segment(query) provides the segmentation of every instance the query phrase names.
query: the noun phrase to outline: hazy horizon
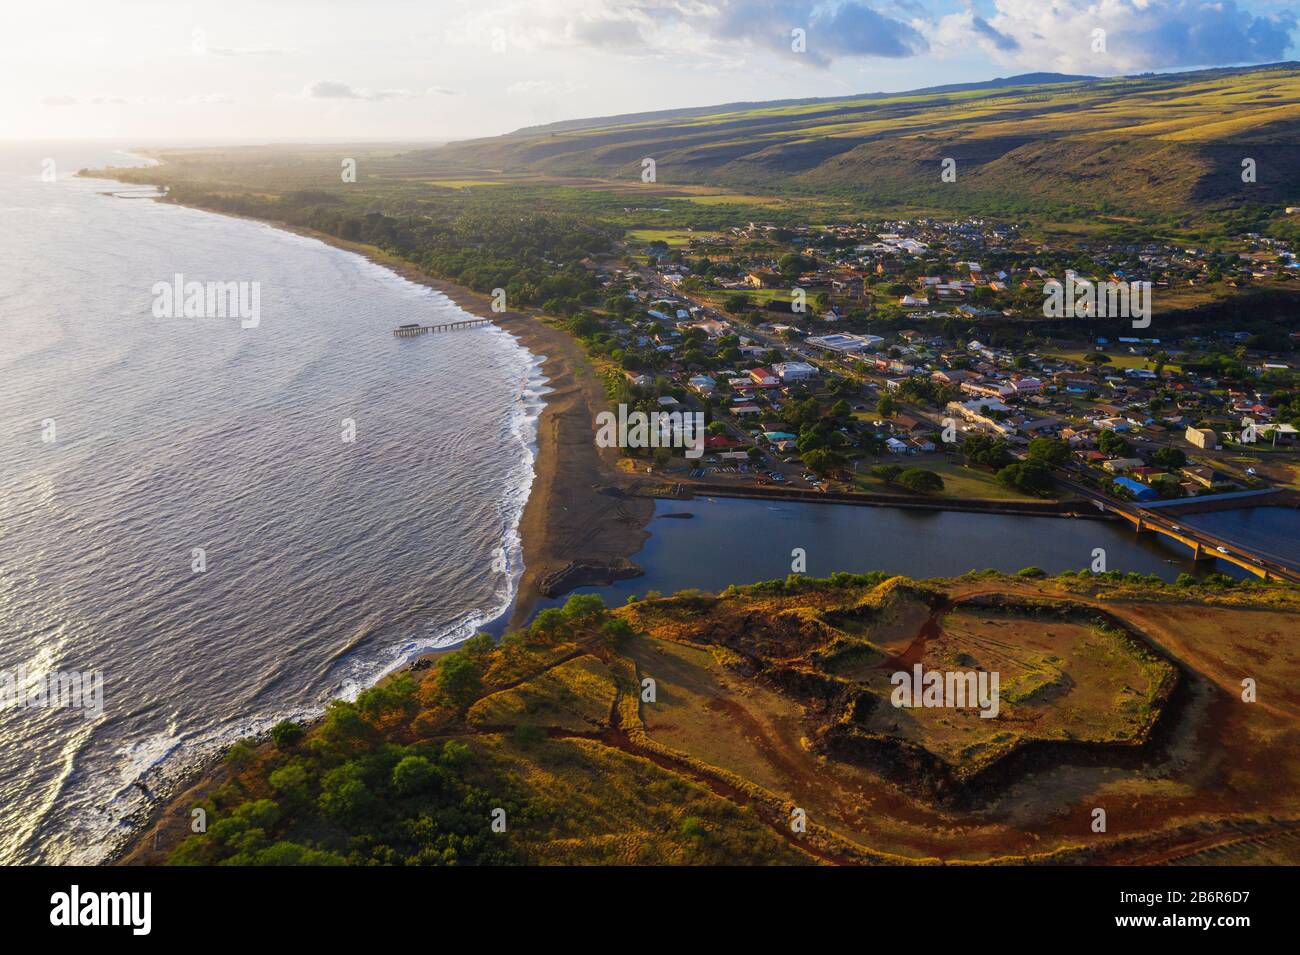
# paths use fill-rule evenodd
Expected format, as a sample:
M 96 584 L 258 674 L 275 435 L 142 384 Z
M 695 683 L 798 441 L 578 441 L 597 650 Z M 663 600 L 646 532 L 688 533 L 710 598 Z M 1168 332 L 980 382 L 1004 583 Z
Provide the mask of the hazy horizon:
M 7 118 L 0 139 L 232 142 L 444 141 L 490 135 L 570 119 L 731 103 L 901 91 L 1041 71 L 1107 76 L 1284 61 L 1295 53 L 1296 16 L 1283 0 L 1116 0 L 1098 5 L 1085 0 L 886 0 L 831 2 L 794 0 L 531 0 L 490 0 L 474 10 L 445 1 L 382 0 L 361 10 L 339 2 L 197 2 L 181 8 L 154 0 L 127 0 L 109 7 L 75 0 L 60 10 L 60 30 L 50 30 L 47 11 L 23 6 L 7 12 L 10 28 L 0 42 L 0 110 Z M 1105 30 L 1104 52 L 1094 51 L 1096 30 Z

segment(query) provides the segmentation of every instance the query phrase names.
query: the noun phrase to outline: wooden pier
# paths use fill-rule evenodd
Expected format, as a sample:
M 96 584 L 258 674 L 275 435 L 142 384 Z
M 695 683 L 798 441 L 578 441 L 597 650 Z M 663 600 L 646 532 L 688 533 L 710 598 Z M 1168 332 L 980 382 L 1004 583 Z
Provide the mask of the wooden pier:
M 452 331 L 470 327 L 491 324 L 491 320 L 484 318 L 434 325 L 426 325 L 412 324 L 402 325 L 395 329 L 393 333 L 396 337 L 409 337 L 432 333 Z

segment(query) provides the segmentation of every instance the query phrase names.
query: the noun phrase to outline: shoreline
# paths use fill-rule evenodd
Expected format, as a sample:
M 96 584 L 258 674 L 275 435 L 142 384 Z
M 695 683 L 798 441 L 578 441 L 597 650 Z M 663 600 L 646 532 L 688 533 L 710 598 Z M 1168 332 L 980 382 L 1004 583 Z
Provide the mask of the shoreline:
M 633 494 L 634 480 L 617 466 L 617 449 L 599 449 L 594 441 L 595 415 L 607 406 L 603 383 L 572 336 L 532 312 L 517 310 L 494 313 L 489 296 L 429 275 L 412 263 L 379 249 L 287 223 L 178 203 L 164 195 L 146 197 L 215 215 L 240 218 L 317 241 L 357 255 L 409 281 L 437 291 L 475 318 L 485 318 L 509 335 L 536 360 L 546 388 L 538 418 L 532 482 L 517 528 L 524 566 L 508 608 L 495 620 L 505 619 L 505 633 L 525 626 L 537 605 L 546 579 L 560 580 L 567 570 L 572 581 L 565 591 L 594 582 L 572 572 L 577 568 L 626 565 L 650 535 L 645 526 L 654 515 L 654 499 Z M 189 834 L 189 814 L 184 809 L 227 778 L 223 748 L 187 768 L 170 792 L 159 793 L 154 803 L 106 853 L 100 865 L 163 864 L 169 851 Z M 377 682 L 410 668 L 422 668 L 456 648 L 448 646 L 414 656 Z
M 163 195 L 154 198 L 211 214 L 241 218 L 351 252 L 411 282 L 438 291 L 471 316 L 485 318 L 512 337 L 537 360 L 547 389 L 538 419 L 533 482 L 517 529 L 523 556 L 523 569 L 506 616 L 506 632 L 525 625 L 542 594 L 542 583 L 576 564 L 620 564 L 639 551 L 650 534 L 644 528 L 654 514 L 653 500 L 632 494 L 635 482 L 617 467 L 617 449 L 599 449 L 594 442 L 595 415 L 606 408 L 605 388 L 576 341 L 567 332 L 530 311 L 492 312 L 490 296 L 425 273 L 415 264 L 380 249 L 288 223 L 186 205 Z M 568 589 L 586 585 L 582 580 Z
M 576 341 L 566 331 L 529 312 L 514 310 L 494 314 L 489 296 L 427 274 L 411 263 L 374 248 L 305 229 L 255 218 L 272 227 L 314 239 L 364 257 L 412 282 L 440 292 L 469 314 L 485 318 L 510 335 L 539 361 L 539 371 L 545 378 L 544 406 L 538 417 L 533 481 L 518 527 L 524 566 L 506 617 L 507 632 L 525 625 L 542 594 L 543 582 L 578 564 L 618 564 L 639 551 L 650 534 L 644 529 L 654 513 L 653 500 L 631 494 L 634 484 L 617 466 L 617 449 L 598 449 L 594 440 L 596 414 L 606 408 L 605 388 Z
M 618 468 L 618 449 L 599 449 L 594 440 L 595 414 L 608 406 L 603 383 L 576 340 L 564 330 L 530 311 L 492 312 L 490 296 L 427 274 L 411 262 L 377 248 L 283 222 L 191 206 L 162 195 L 151 198 L 211 214 L 244 219 L 357 254 L 407 280 L 439 292 L 473 317 L 484 318 L 510 335 L 534 357 L 547 388 L 537 422 L 533 480 L 517 528 L 524 565 L 509 606 L 496 620 L 504 618 L 506 633 L 525 625 L 543 596 L 555 596 L 596 582 L 603 569 L 627 565 L 651 534 L 646 527 L 655 514 L 656 498 L 634 475 Z M 104 857 L 104 864 L 159 864 L 188 833 L 190 819 L 183 807 L 201 801 L 204 794 L 227 778 L 223 749 L 192 765 L 170 792 L 160 794 L 140 820 Z M 388 674 L 424 667 L 455 648 L 450 646 L 414 656 Z M 548 594 L 542 591 L 547 582 L 560 585 Z

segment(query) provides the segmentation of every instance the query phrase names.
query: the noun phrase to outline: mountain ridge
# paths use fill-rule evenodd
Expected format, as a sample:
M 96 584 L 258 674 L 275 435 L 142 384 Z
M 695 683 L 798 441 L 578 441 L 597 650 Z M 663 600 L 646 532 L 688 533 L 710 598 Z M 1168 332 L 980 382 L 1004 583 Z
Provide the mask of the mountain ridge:
M 659 110 L 649 110 L 572 119 L 523 127 L 501 135 L 512 136 L 527 133 L 545 133 L 576 130 L 609 124 L 618 121 L 625 123 L 657 118 L 671 119 L 748 109 L 811 105 L 902 96 L 943 93 L 974 89 L 993 89 L 1016 85 L 1046 85 L 1099 80 L 1103 77 L 1045 72 L 1035 72 L 974 82 L 927 87 L 898 92 L 879 91 L 828 97 L 809 97 L 774 100 L 740 101 L 691 107 L 678 107 Z
M 657 184 L 704 185 L 771 193 L 797 192 L 845 197 L 866 202 L 1002 212 L 1049 202 L 1061 208 L 1079 203 L 1113 214 L 1183 216 L 1227 208 L 1290 206 L 1300 201 L 1300 63 L 1284 63 L 1122 77 L 1074 78 L 1064 74 L 1033 74 L 917 91 L 631 114 L 571 121 L 484 139 L 463 141 L 414 155 L 454 169 L 640 182 L 645 159 L 653 159 Z M 1253 160 L 1256 176 L 1248 183 L 1241 173 L 1243 160 Z M 941 179 L 944 161 L 953 160 L 954 179 Z

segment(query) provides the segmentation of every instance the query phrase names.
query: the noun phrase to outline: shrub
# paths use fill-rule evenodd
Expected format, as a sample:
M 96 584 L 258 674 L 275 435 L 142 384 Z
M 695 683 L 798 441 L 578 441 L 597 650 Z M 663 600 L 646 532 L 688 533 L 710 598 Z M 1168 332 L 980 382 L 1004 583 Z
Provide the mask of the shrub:
M 565 618 L 575 624 L 582 625 L 594 623 L 606 614 L 606 610 L 603 599 L 599 595 L 591 594 L 575 594 L 570 596 L 564 605 L 562 612 Z
M 408 671 L 403 671 L 382 683 L 363 691 L 357 698 L 356 705 L 359 711 L 368 719 L 375 719 L 394 712 L 411 712 L 415 705 L 415 683 L 413 675 Z
M 439 778 L 440 769 L 423 756 L 407 756 L 397 763 L 392 772 L 392 783 L 395 790 L 402 795 L 414 795 L 434 788 L 434 782 Z
M 443 765 L 449 767 L 460 767 L 469 761 L 471 753 L 467 744 L 454 740 L 444 743 L 439 761 Z
M 896 480 L 898 484 L 917 493 L 925 494 L 943 491 L 944 485 L 942 478 L 935 472 L 920 468 L 909 468 L 901 473 Z
M 286 719 L 275 724 L 271 731 L 271 737 L 274 744 L 279 750 L 288 750 L 297 744 L 302 738 L 305 732 L 304 728 L 296 722 Z
M 510 736 L 512 741 L 516 744 L 523 747 L 530 747 L 539 743 L 545 738 L 545 732 L 541 727 L 531 724 L 517 724 L 511 731 Z
M 1019 491 L 1037 496 L 1046 496 L 1051 492 L 1052 482 L 1050 469 L 1040 461 L 1029 460 L 1010 464 L 997 471 L 997 479 L 1005 486 Z
M 478 661 L 469 654 L 461 651 L 457 651 L 446 656 L 440 661 L 436 679 L 439 692 L 447 702 L 459 709 L 466 709 L 478 696 L 482 688 L 481 675 Z
M 601 636 L 604 643 L 611 649 L 617 650 L 629 639 L 634 635 L 633 629 L 623 618 L 611 618 L 601 627 Z
M 254 754 L 254 748 L 247 740 L 239 740 L 230 747 L 225 757 L 226 762 L 235 767 L 241 767 L 247 764 L 252 758 Z
M 345 824 L 356 823 L 369 817 L 378 805 L 378 801 L 364 781 L 362 768 L 358 764 L 349 762 L 329 771 L 323 778 L 319 805 L 323 814 Z

